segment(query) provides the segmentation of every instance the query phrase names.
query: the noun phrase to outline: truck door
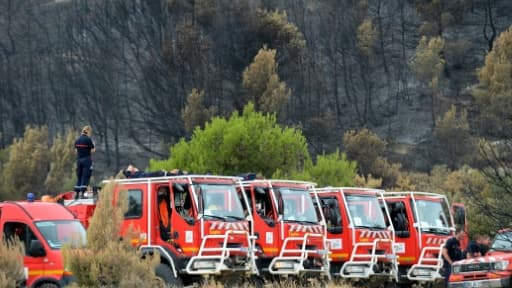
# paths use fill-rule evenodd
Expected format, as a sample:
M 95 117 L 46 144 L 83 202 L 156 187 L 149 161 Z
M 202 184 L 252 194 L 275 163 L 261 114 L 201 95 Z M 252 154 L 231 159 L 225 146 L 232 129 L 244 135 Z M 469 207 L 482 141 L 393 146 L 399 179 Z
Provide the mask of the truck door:
M 455 226 L 462 227 L 462 229 L 466 232 L 463 238 L 463 239 L 460 240 L 460 244 L 462 249 L 466 249 L 467 246 L 469 242 L 468 235 L 469 231 L 468 227 L 466 211 L 464 204 L 458 203 L 453 203 L 452 206 L 452 210 L 454 221 Z
M 401 260 L 401 264 L 408 265 L 414 264 L 417 260 L 418 256 L 416 252 L 418 248 L 418 236 L 415 229 L 413 227 L 414 220 L 408 212 L 413 212 L 408 209 L 407 202 L 402 199 L 390 201 L 386 200 L 391 220 L 395 233 L 395 251 Z
M 197 254 L 198 250 L 198 246 L 193 243 L 197 241 L 199 231 L 195 231 L 197 212 L 194 205 L 191 192 L 182 185 L 176 183 L 172 185 L 171 200 L 171 237 L 173 242 L 179 247 L 181 247 L 182 251 L 189 256 Z
M 343 220 L 342 206 L 339 198 L 334 195 L 327 196 L 327 195 L 319 196 L 322 210 L 327 227 L 327 238 L 329 242 L 332 260 L 334 262 L 342 262 L 348 260 L 350 251 L 345 248 L 350 246 L 349 238 L 347 237 L 348 233 L 345 233 L 343 224 L 348 222 Z
M 6 239 L 15 239 L 20 240 L 25 250 L 24 261 L 24 265 L 28 271 L 27 270 L 29 278 L 26 284 L 31 285 L 34 280 L 38 277 L 44 276 L 46 274 L 45 270 L 46 256 L 46 251 L 44 247 L 44 242 L 38 238 L 31 227 L 25 223 L 12 221 L 13 222 L 5 222 L 3 228 L 3 234 Z
M 124 216 L 125 222 L 124 220 L 123 228 L 132 227 L 134 233 L 137 238 L 132 240 L 140 242 L 139 244 L 147 244 L 147 234 L 148 229 L 146 220 L 143 216 L 146 210 L 143 199 L 143 193 L 142 189 L 136 188 L 132 188 L 127 191 L 128 203 L 128 208 Z
M 258 187 L 251 187 L 247 189 L 246 188 L 247 198 L 251 200 L 254 222 L 255 234 L 257 236 L 256 245 L 263 250 L 263 258 L 272 258 L 278 255 L 279 251 L 279 238 L 277 221 L 278 221 L 277 215 L 278 215 L 275 205 L 273 205 L 273 201 L 268 188 Z

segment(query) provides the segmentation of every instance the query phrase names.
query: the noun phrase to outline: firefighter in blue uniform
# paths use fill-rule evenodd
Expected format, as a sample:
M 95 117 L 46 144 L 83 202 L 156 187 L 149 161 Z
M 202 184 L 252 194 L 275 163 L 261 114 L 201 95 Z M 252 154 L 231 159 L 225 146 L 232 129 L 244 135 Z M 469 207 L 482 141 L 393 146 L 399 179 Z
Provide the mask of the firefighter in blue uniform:
M 95 146 L 93 142 L 90 137 L 92 133 L 92 129 L 88 124 L 82 128 L 81 136 L 75 141 L 74 145 L 77 151 L 76 172 L 77 178 L 77 182 L 74 188 L 75 194 L 75 199 L 82 197 L 87 188 L 92 172 L 93 167 L 91 154 L 95 151 Z

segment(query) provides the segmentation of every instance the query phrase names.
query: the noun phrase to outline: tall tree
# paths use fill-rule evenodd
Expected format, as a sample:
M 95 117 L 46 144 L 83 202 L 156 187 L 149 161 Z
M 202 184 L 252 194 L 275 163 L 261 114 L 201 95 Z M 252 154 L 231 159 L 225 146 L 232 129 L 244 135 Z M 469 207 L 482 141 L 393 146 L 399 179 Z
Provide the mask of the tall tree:
M 270 177 L 278 168 L 286 173 L 303 169 L 304 161 L 309 158 L 306 141 L 300 130 L 279 126 L 274 115 L 265 115 L 254 110 L 254 105 L 248 104 L 241 115 L 235 111 L 229 119 L 215 117 L 202 129 L 196 129 L 189 142 L 184 139 L 170 148 L 170 158 L 162 161 L 150 160 L 150 168 L 155 170 L 162 169 L 169 170 L 178 168 L 196 173 L 210 173 L 228 175 L 235 175 L 251 171 L 260 173 L 266 177 Z
M 432 121 L 433 125 L 435 125 L 436 115 L 436 98 L 439 97 L 440 89 L 439 85 L 442 79 L 441 78 L 445 63 L 442 53 L 444 46 L 444 39 L 440 37 L 435 37 L 428 40 L 427 37 L 423 36 L 418 44 L 414 58 L 411 64 L 412 69 L 420 80 L 430 88 L 430 101 Z
M 191 135 L 194 129 L 194 128 L 198 126 L 203 127 L 205 123 L 217 113 L 217 109 L 215 106 L 205 107 L 204 100 L 205 102 L 205 91 L 201 90 L 201 92 L 194 88 L 191 92 L 187 98 L 187 102 L 186 106 L 182 110 L 182 116 L 183 122 L 185 126 L 185 130 Z
M 512 128 L 512 31 L 512 26 L 500 34 L 494 46 L 494 49 L 487 54 L 485 58 L 485 64 L 478 72 L 479 85 L 474 91 L 476 102 L 480 110 L 480 120 L 482 131 L 498 137 L 510 137 L 510 132 Z
M 460 168 L 465 164 L 470 164 L 474 157 L 477 147 L 475 141 L 470 133 L 470 129 L 467 117 L 467 111 L 463 109 L 457 113 L 456 107 L 452 106 L 437 122 L 433 135 L 434 141 L 432 148 L 432 159 L 438 164 L 447 164 L 449 168 L 454 169 Z
M 283 107 L 286 103 L 290 95 L 290 91 L 284 82 L 280 81 L 277 71 L 278 66 L 275 60 L 276 54 L 276 50 L 263 47 L 254 58 L 253 63 L 246 68 L 243 73 L 243 85 L 246 90 L 245 98 L 245 102 L 250 101 L 254 103 L 256 111 L 259 111 L 267 113 L 280 112 Z
M 4 165 L 0 175 L 1 190 L 2 198 L 7 199 L 24 199 L 27 192 L 33 192 L 38 196 L 46 194 L 44 183 L 49 167 L 49 160 L 48 127 L 34 127 L 27 126 L 23 138 L 14 139 L 12 144 L 9 148 L 9 156 L 8 160 Z

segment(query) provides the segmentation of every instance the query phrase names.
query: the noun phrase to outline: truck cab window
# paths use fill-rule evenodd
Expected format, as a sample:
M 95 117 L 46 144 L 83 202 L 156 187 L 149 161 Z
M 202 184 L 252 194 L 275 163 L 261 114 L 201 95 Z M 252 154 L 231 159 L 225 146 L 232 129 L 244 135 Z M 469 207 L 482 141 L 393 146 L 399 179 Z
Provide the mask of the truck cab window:
M 23 244 L 25 252 L 29 251 L 30 244 L 32 240 L 37 240 L 36 236 L 30 228 L 25 223 L 19 222 L 8 222 L 4 224 L 4 236 L 7 241 L 12 241 L 19 240 Z
M 129 190 L 128 193 L 128 209 L 124 216 L 126 218 L 140 218 L 142 215 L 142 191 L 140 190 Z

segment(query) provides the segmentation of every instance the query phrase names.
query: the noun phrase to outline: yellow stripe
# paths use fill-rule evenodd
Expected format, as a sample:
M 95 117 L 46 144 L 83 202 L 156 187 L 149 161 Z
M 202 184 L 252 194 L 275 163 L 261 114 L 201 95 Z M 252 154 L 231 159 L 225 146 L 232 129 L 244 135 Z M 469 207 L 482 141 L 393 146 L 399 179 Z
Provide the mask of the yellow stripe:
M 181 249 L 185 252 L 197 252 L 199 249 L 195 247 L 184 247 Z
M 65 270 L 30 270 L 29 268 L 29 272 L 28 275 L 31 276 L 49 275 L 62 275 L 64 271 Z
M 401 262 L 412 262 L 416 260 L 417 259 L 413 256 L 406 257 L 400 256 L 398 256 L 398 261 Z
M 274 253 L 278 252 L 278 248 L 263 248 L 264 252 L 267 253 Z
M 329 256 L 331 256 L 331 258 L 340 258 L 344 259 L 348 258 L 349 254 L 348 256 L 348 253 L 333 253 Z

